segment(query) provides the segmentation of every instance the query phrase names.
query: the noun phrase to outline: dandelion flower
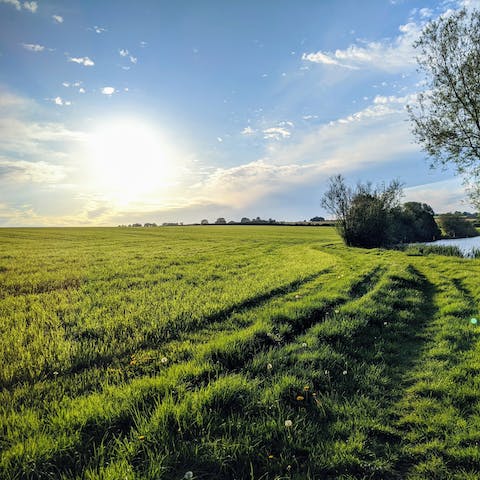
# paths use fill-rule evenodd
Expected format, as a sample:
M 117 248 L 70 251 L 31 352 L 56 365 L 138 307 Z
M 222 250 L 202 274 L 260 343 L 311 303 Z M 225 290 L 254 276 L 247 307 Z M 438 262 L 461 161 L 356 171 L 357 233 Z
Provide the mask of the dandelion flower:
M 140 440 L 144 440 L 145 438 L 145 436 L 143 435 L 139 435 L 137 438 Z
M 341 373 L 344 375 L 347 375 L 348 371 L 347 373 L 347 370 L 345 370 Z
M 269 460 L 270 459 L 273 459 L 274 457 L 274 455 L 270 455 L 272 454 L 268 455 Z
M 304 348 L 307 347 L 307 343 L 305 342 L 303 342 L 302 344 L 302 348 L 303 346 Z
M 53 374 L 55 376 L 56 376 L 60 373 L 58 371 L 54 371 Z
M 166 364 L 168 361 L 167 357 L 162 357 L 161 359 L 161 363 Z M 191 478 L 193 477 L 188 477 Z
M 384 326 L 388 325 L 388 323 L 386 320 L 383 324 Z
M 302 401 L 304 400 L 304 396 L 300 395 L 299 394 L 296 398 L 297 401 Z
M 326 370 L 325 369 L 324 374 L 328 376 L 329 374 L 329 370 Z
M 270 370 L 273 369 L 273 365 L 270 363 L 268 363 L 266 368 L 268 369 L 266 370 Z
M 135 365 L 136 363 L 136 361 L 135 360 L 131 360 L 130 363 L 130 365 Z
M 301 298 L 301 295 L 297 295 L 299 294 L 295 295 L 295 299 L 297 299 Z
M 193 472 L 191 471 L 187 471 L 184 476 L 183 478 L 186 480 L 190 480 L 193 479 Z
M 293 426 L 293 424 L 292 420 L 288 419 L 286 421 L 285 419 L 284 425 L 285 423 L 285 427 L 289 428 Z
M 303 389 L 305 392 L 309 391 L 309 386 L 307 385 L 306 386 L 305 385 Z

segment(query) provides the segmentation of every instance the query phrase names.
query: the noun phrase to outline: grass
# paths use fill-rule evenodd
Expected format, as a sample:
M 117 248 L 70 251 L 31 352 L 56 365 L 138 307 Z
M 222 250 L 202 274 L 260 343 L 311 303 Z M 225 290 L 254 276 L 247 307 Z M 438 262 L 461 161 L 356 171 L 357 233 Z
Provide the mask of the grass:
M 188 471 L 197 479 L 468 479 L 479 478 L 480 332 L 469 320 L 478 314 L 480 260 L 436 255 L 413 255 L 409 252 L 344 248 L 332 228 L 253 227 L 188 227 L 140 229 L 5 229 L 0 231 L 0 452 L 0 479 L 183 479 Z

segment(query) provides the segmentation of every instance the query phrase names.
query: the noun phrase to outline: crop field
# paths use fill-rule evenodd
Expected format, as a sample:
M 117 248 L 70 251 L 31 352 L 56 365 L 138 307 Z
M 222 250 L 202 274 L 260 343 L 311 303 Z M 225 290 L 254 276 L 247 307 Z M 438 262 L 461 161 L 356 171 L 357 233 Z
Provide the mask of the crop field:
M 0 479 L 148 480 L 169 479 L 480 479 L 480 326 L 471 320 L 480 314 L 480 260 L 392 251 L 345 248 L 333 228 L 211 226 L 203 227 L 46 229 L 0 229 Z

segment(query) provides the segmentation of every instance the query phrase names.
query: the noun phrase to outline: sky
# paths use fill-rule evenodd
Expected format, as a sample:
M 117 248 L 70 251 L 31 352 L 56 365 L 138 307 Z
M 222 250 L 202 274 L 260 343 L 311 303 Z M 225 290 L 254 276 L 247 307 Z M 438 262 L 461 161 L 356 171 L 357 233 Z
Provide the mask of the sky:
M 414 44 L 427 22 L 460 6 L 479 7 L 475 0 L 315 0 L 170 1 L 78 0 L 46 1 L 0 0 L 0 226 L 87 226 L 155 222 L 198 222 L 202 219 L 260 217 L 281 220 L 303 220 L 318 215 L 330 217 L 319 205 L 330 176 L 341 173 L 352 186 L 359 181 L 386 182 L 396 178 L 404 183 L 405 200 L 429 203 L 436 212 L 471 210 L 460 179 L 450 170 L 430 169 L 430 161 L 415 142 L 405 108 L 426 83 L 416 67 Z

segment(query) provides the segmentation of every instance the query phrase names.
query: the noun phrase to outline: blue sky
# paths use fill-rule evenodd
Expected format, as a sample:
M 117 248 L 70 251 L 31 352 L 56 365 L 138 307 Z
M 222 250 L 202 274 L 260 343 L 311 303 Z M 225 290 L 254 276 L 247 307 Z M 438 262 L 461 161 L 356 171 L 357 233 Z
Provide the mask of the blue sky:
M 42 1 L 0 0 L 0 226 L 83 225 L 113 225 L 123 223 L 215 220 L 219 216 L 237 220 L 244 216 L 296 220 L 327 214 L 318 205 L 330 175 L 341 173 L 350 181 L 388 181 L 396 177 L 405 183 L 405 199 L 427 202 L 437 211 L 470 210 L 460 180 L 450 171 L 433 170 L 410 133 L 405 107 L 422 87 L 422 78 L 417 74 L 412 44 L 427 22 L 452 8 L 479 6 L 474 2 L 404 0 L 334 1 L 139 1 Z

